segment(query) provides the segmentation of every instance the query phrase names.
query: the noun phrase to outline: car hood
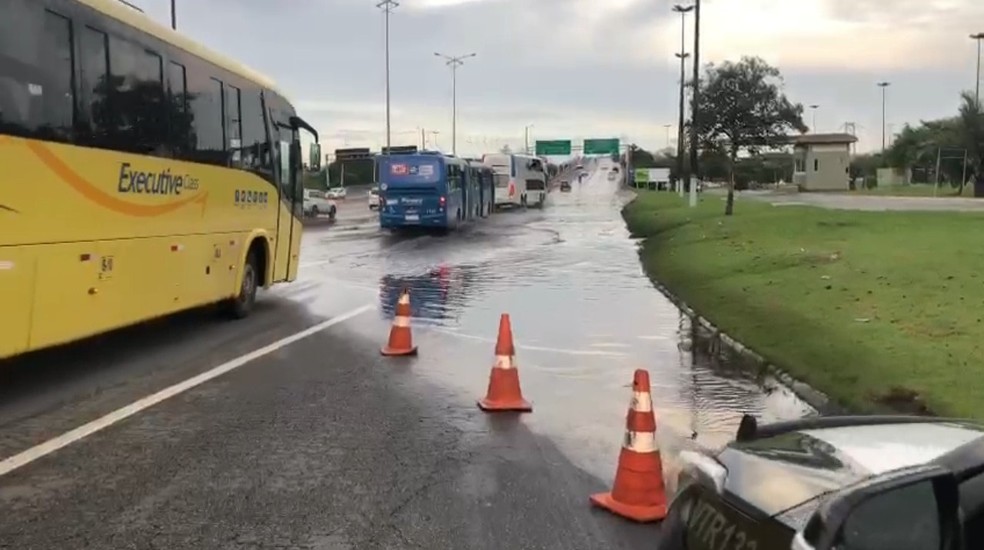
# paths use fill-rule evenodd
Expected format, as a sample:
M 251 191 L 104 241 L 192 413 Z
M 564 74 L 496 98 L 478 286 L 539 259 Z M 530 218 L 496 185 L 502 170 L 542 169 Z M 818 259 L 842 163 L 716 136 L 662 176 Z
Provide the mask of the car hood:
M 859 426 L 798 431 L 769 438 L 732 444 L 716 457 L 729 472 L 724 490 L 773 517 L 798 507 L 796 517 L 803 516 L 817 507 L 830 495 L 844 487 L 871 476 L 897 469 L 926 463 L 964 444 L 979 438 L 984 434 L 978 426 L 942 422 L 922 424 Z

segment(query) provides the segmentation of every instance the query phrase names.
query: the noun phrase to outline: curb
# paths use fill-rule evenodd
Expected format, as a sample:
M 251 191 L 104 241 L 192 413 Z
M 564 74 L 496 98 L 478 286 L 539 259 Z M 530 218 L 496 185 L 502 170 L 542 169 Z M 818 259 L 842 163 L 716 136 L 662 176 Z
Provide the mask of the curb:
M 771 363 L 759 354 L 722 331 L 707 319 L 699 314 L 675 295 L 663 284 L 651 279 L 654 287 L 683 312 L 695 322 L 711 333 L 711 338 L 720 341 L 736 353 L 745 359 L 756 364 L 761 372 L 772 376 L 789 389 L 799 398 L 812 407 L 821 415 L 830 415 L 845 414 L 849 412 L 846 408 L 830 399 L 826 394 L 797 379 L 781 368 Z

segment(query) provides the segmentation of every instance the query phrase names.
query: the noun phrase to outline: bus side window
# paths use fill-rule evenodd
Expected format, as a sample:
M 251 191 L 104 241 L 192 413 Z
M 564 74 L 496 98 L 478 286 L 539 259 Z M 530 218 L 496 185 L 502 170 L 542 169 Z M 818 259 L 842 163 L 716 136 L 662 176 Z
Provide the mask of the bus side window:
M 0 10 L 4 13 L 0 20 L 0 41 L 4 55 L 0 56 L 0 124 L 6 133 L 69 142 L 72 136 L 74 108 L 73 78 L 74 62 L 72 51 L 72 26 L 70 20 L 53 12 L 39 9 L 34 2 L 5 3 Z
M 109 109 L 93 113 L 104 117 L 101 126 L 108 130 L 111 140 L 110 147 L 116 150 L 145 154 L 167 155 L 166 145 L 168 141 L 167 117 L 163 116 L 164 98 L 162 57 L 138 44 L 112 35 L 109 40 L 109 52 L 111 77 L 107 87 Z
M 170 117 L 169 125 L 170 129 L 170 147 L 177 158 L 183 158 L 194 148 L 190 141 L 192 134 L 192 119 L 189 110 L 189 97 L 187 91 L 187 79 L 186 68 L 182 65 L 173 61 L 169 63 L 168 70 L 169 105 L 168 110 Z
M 109 114 L 108 93 L 109 80 L 108 37 L 104 32 L 86 26 L 82 31 L 80 43 L 82 74 L 82 100 L 89 124 L 85 137 L 80 140 L 81 144 L 96 147 L 105 147 L 109 146 L 107 119 Z
M 227 149 L 230 151 L 230 165 L 234 168 L 243 168 L 242 139 L 242 122 L 241 99 L 241 90 L 235 86 L 227 85 L 225 89 L 226 93 L 225 100 L 225 121 Z
M 270 182 L 274 182 L 273 170 L 269 158 L 263 110 L 260 94 L 257 89 L 247 90 L 241 94 L 242 138 L 242 168 L 256 172 Z

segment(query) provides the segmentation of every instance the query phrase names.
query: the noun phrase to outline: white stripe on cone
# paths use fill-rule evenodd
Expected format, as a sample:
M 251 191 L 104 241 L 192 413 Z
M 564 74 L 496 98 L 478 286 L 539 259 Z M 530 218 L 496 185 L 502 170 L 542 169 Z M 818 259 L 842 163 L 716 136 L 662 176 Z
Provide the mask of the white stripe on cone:
M 640 432 L 626 431 L 623 447 L 629 450 L 640 453 L 650 453 L 659 451 L 656 439 L 656 434 L 653 432 Z
M 398 301 L 398 304 L 403 305 L 407 305 L 410 303 L 409 294 L 405 293 L 400 296 L 400 297 Z
M 410 327 L 410 318 L 401 316 L 395 316 L 394 319 L 393 326 L 403 328 Z
M 649 392 L 637 392 L 639 391 L 633 393 L 633 397 L 630 406 L 632 410 L 639 412 L 647 413 L 653 411 L 651 395 Z
M 512 358 L 513 357 L 501 355 L 496 355 L 496 361 L 495 368 L 504 369 L 506 370 L 514 368 Z

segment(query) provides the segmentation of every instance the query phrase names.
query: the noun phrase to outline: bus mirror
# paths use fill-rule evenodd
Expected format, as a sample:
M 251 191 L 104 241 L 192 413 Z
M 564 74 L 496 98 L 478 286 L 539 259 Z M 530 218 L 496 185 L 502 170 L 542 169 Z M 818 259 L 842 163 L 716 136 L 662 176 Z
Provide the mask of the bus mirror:
M 309 154 L 309 167 L 311 171 L 320 171 L 321 167 L 321 161 L 322 157 L 320 144 L 316 142 L 312 142 L 310 145 Z

